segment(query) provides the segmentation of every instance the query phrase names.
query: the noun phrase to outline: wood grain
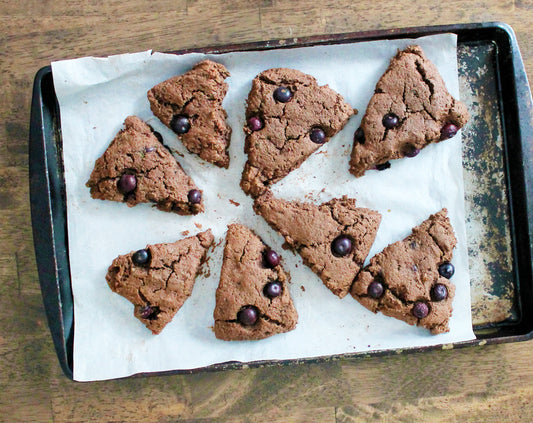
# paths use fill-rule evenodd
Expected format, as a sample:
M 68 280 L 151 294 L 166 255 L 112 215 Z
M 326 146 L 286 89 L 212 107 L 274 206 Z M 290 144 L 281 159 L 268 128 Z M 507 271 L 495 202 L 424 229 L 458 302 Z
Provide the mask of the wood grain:
M 144 421 L 167 422 L 293 422 L 440 421 L 533 422 L 533 341 L 520 343 L 339 360 L 318 364 L 281 366 L 181 375 L 152 376 L 83 384 L 71 382 L 63 376 L 54 351 L 43 308 L 33 250 L 28 185 L 28 132 L 32 81 L 37 70 L 55 60 L 92 55 L 100 56 L 149 49 L 164 51 L 222 44 L 401 27 L 485 21 L 503 21 L 514 27 L 529 76 L 533 75 L 533 0 L 412 1 L 284 0 L 195 0 L 131 1 L 27 0 L 26 2 L 0 2 L 0 140 L 0 379 L 0 420 L 22 422 Z

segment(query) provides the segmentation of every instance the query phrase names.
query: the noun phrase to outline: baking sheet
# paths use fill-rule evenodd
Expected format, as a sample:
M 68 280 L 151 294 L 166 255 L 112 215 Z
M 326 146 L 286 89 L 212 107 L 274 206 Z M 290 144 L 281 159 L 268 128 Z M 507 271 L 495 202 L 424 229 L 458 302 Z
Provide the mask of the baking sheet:
M 82 381 L 115 378 L 136 373 L 195 368 L 228 361 L 252 361 L 303 358 L 364 351 L 442 344 L 473 339 L 465 229 L 460 137 L 426 148 L 415 158 L 393 162 L 391 169 L 384 172 L 369 172 L 358 180 L 347 172 L 353 136 L 377 81 L 396 51 L 415 41 L 400 40 L 206 56 L 198 54 L 178 56 L 147 52 L 101 58 L 86 58 L 52 63 L 54 83 L 60 106 L 67 202 L 70 263 L 75 312 L 74 345 L 74 379 Z M 281 252 L 283 239 L 252 211 L 250 199 L 243 194 L 238 185 L 245 160 L 243 132 L 245 101 L 253 78 L 264 69 L 277 66 L 292 67 L 315 76 L 320 84 L 328 84 L 360 111 L 340 133 L 295 171 L 274 187 L 274 193 L 283 198 L 305 199 L 320 202 L 345 194 L 357 198 L 359 205 L 381 211 L 383 219 L 370 256 L 409 234 L 412 227 L 443 207 L 447 207 L 459 242 L 454 254 L 456 294 L 450 333 L 433 336 L 424 330 L 367 310 L 350 297 L 340 300 L 328 291 L 318 277 L 290 252 L 283 252 L 285 266 L 292 275 L 291 293 L 299 313 L 299 323 L 294 331 L 259 341 L 228 342 L 216 340 L 212 331 L 215 296 L 227 223 L 238 222 L 249 225 L 273 248 Z M 85 185 L 96 160 L 121 128 L 124 117 L 134 113 L 149 122 L 179 155 L 178 160 L 203 191 L 206 213 L 197 216 L 185 217 L 161 212 L 145 204 L 130 209 L 124 204 L 92 200 Z M 148 243 L 171 242 L 208 228 L 212 229 L 217 242 L 203 276 L 198 277 L 192 296 L 160 335 L 154 336 L 132 315 L 133 307 L 128 301 L 110 291 L 104 278 L 113 257 L 144 247 Z M 229 170 L 219 169 L 186 152 L 173 133 L 161 124 L 150 112 L 145 92 L 159 81 L 184 72 L 205 57 L 221 62 L 231 71 L 229 93 L 224 102 L 233 131 Z M 456 54 L 456 35 L 444 34 L 415 40 L 439 69 L 452 95 L 459 97 Z

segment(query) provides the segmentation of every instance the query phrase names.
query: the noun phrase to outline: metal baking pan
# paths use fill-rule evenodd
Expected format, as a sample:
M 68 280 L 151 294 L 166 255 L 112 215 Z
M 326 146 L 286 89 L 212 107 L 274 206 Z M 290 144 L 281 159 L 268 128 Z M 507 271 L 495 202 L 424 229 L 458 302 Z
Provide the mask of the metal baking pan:
M 476 339 L 445 346 L 445 348 L 492 343 L 515 342 L 533 338 L 532 226 L 533 222 L 533 115 L 531 93 L 515 35 L 508 25 L 500 23 L 467 24 L 386 30 L 319 36 L 175 51 L 175 55 L 192 52 L 215 53 L 286 48 L 316 45 L 342 44 L 385 39 L 410 38 L 450 32 L 458 35 L 458 62 L 461 98 L 467 105 L 472 117 L 463 131 L 463 154 L 468 243 L 471 277 L 472 315 Z M 47 66 L 37 72 L 34 83 L 30 125 L 29 158 L 31 208 L 34 242 L 38 271 L 47 318 L 61 367 L 70 379 L 73 374 L 73 302 L 69 266 L 65 189 L 62 158 L 62 144 L 59 109 L 54 89 L 51 67 Z M 200 369 L 207 370 L 241 367 L 242 363 L 223 363 Z M 342 358 L 389 354 L 391 350 L 377 352 L 345 354 Z M 274 362 L 278 364 L 335 359 L 340 356 Z M 410 349 L 416 351 L 440 347 L 436 346 Z M 270 362 L 253 362 L 253 366 L 266 365 Z M 189 373 L 198 370 L 170 372 Z

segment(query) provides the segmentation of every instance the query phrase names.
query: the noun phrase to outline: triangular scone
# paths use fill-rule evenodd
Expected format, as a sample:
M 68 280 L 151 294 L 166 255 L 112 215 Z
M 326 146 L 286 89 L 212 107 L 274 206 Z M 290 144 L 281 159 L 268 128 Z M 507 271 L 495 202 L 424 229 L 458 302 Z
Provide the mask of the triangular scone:
M 212 245 L 214 238 L 210 230 L 197 235 L 183 239 L 174 243 L 167 243 L 148 245 L 143 249 L 116 257 L 107 271 L 106 279 L 111 290 L 121 295 L 134 304 L 134 315 L 154 334 L 158 334 L 169 323 L 191 294 L 197 276 L 205 259 L 208 248 Z
M 355 134 L 350 163 L 350 172 L 357 177 L 362 176 L 366 170 L 373 169 L 383 170 L 390 166 L 389 160 L 414 156 L 423 148 L 429 144 L 453 137 L 467 122 L 469 115 L 465 105 L 450 95 L 435 65 L 428 60 L 419 46 L 410 46 L 396 55 L 391 61 L 389 66 L 378 82 L 361 123 L 360 127 Z
M 448 279 L 454 274 L 454 268 L 451 263 L 453 250 L 456 244 L 456 240 L 453 229 L 447 217 L 447 210 L 443 209 L 412 230 L 412 234 L 401 241 L 391 244 L 370 260 L 370 264 L 362 270 L 353 285 L 351 291 L 352 296 L 364 306 L 375 313 L 379 312 L 406 322 L 411 325 L 418 325 L 430 330 L 432 334 L 436 334 L 449 331 L 448 323 L 452 313 L 452 303 L 456 286 Z
M 314 204 L 292 201 L 287 201 L 273 198 L 272 193 L 268 192 L 255 201 L 254 210 L 259 214 L 276 230 L 283 235 L 288 245 L 298 252 L 307 266 L 320 277 L 325 285 L 336 295 L 342 298 L 348 293 L 355 277 L 361 268 L 368 254 L 373 243 L 382 217 L 378 212 L 369 209 L 356 207 L 355 200 L 344 197 L 340 199 L 334 199 L 318 206 Z
M 276 68 L 264 71 L 252 81 L 252 87 L 248 97 L 246 114 L 247 124 L 244 129 L 246 134 L 245 148 L 248 158 L 242 175 L 241 186 L 244 192 L 255 197 L 259 196 L 271 185 L 285 177 L 288 173 L 297 168 L 314 152 L 342 129 L 354 113 L 354 109 L 344 101 L 343 97 L 327 86 L 319 86 L 314 77 L 292 69 Z
M 155 116 L 159 118 L 161 122 L 175 132 L 189 151 L 196 154 L 201 158 L 220 167 L 228 168 L 229 164 L 228 150 L 232 131 L 226 121 L 227 114 L 221 105 L 228 90 L 228 84 L 223 81 L 230 75 L 227 69 L 221 64 L 209 60 L 205 60 L 200 62 L 183 75 L 175 76 L 151 88 L 147 94 L 151 109 Z
M 124 202 L 131 207 L 141 203 L 154 203 L 158 209 L 183 215 L 197 214 L 204 210 L 201 192 L 164 145 L 158 140 L 159 134 L 153 132 L 151 127 L 137 117 L 129 115 L 124 122 L 125 128 L 119 132 L 101 157 L 97 159 L 89 180 L 86 185 L 90 188 L 92 198 L 111 201 Z
M 216 292 L 216 306 L 214 312 L 214 331 L 217 338 L 224 340 L 254 340 L 266 338 L 273 335 L 290 331 L 295 328 L 298 316 L 290 295 L 288 286 L 289 278 L 281 266 L 279 256 L 263 243 L 261 239 L 248 228 L 239 224 L 231 224 L 228 229 L 221 273 L 220 282 Z

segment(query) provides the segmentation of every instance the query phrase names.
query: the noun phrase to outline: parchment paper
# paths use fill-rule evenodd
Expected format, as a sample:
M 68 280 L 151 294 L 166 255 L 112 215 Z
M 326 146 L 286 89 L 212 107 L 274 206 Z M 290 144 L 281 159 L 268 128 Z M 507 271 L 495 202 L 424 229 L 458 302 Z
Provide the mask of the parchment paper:
M 348 173 L 348 164 L 353 138 L 377 81 L 398 49 L 413 43 L 421 45 L 430 59 L 436 64 L 452 95 L 459 97 L 456 56 L 456 37 L 450 33 L 415 40 L 401 40 L 217 55 L 207 57 L 224 64 L 231 73 L 229 92 L 224 102 L 233 131 L 230 150 L 230 169 L 220 169 L 188 153 L 173 133 L 161 124 L 151 113 L 145 92 L 152 86 L 174 75 L 184 73 L 206 55 L 194 54 L 179 56 L 145 52 L 101 58 L 83 58 L 52 63 L 55 88 L 60 106 L 67 199 L 69 251 L 75 314 L 74 341 L 74 380 L 83 381 L 117 378 L 137 373 L 197 368 L 221 362 L 289 359 L 450 343 L 473 338 L 464 214 L 461 154 L 461 137 L 427 147 L 415 158 L 393 161 L 390 169 L 382 172 L 372 171 L 357 179 Z M 271 67 L 292 67 L 315 76 L 321 85 L 328 84 L 360 111 L 340 133 L 273 189 L 278 197 L 322 202 L 345 194 L 358 199 L 358 205 L 378 210 L 384 216 L 369 258 L 388 245 L 407 236 L 412 228 L 443 207 L 447 207 L 458 241 L 453 260 L 456 270 L 453 280 L 457 287 L 450 333 L 433 336 L 426 330 L 367 310 L 349 296 L 341 300 L 324 287 L 320 279 L 303 264 L 300 257 L 282 249 L 283 238 L 268 227 L 265 221 L 253 212 L 251 199 L 240 190 L 239 181 L 245 160 L 243 131 L 245 103 L 253 78 L 260 72 Z M 213 314 L 227 223 L 238 222 L 251 226 L 274 250 L 282 253 L 285 267 L 292 275 L 291 294 L 299 314 L 298 326 L 294 331 L 259 341 L 228 342 L 217 340 L 212 332 Z M 125 117 L 137 114 L 162 134 L 166 143 L 179 154 L 176 158 L 204 192 L 205 213 L 190 218 L 159 211 L 147 204 L 129 208 L 124 204 L 91 199 L 86 183 L 96 160 L 121 128 Z M 208 269 L 197 280 L 191 297 L 160 335 L 155 336 L 133 317 L 133 305 L 107 287 L 105 277 L 108 267 L 115 257 L 154 243 L 171 242 L 212 228 L 218 246 L 209 253 Z

